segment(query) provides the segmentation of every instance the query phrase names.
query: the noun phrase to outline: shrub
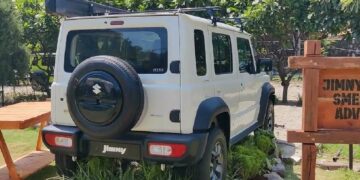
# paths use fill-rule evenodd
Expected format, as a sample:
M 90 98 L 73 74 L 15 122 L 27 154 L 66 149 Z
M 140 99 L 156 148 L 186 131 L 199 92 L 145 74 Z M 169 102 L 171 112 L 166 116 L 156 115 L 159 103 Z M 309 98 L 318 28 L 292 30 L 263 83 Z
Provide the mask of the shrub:
M 238 178 L 244 179 L 248 179 L 257 175 L 261 174 L 264 170 L 266 166 L 266 154 L 260 150 L 255 146 L 249 146 L 239 145 L 233 149 L 230 153 L 229 158 L 229 175 L 232 176 L 231 179 Z
M 183 180 L 190 179 L 189 177 L 182 175 L 176 175 L 173 170 L 168 168 L 163 171 L 161 170 L 160 165 L 154 165 L 144 162 L 140 164 L 135 165 L 131 165 L 126 169 L 121 169 L 121 161 L 116 159 L 107 158 L 99 157 L 93 157 L 86 161 L 80 162 L 78 170 L 74 175 L 73 179 L 80 180 L 96 180 L 100 179 L 119 180 L 135 180 L 139 179 L 146 180 Z
M 276 146 L 275 145 L 273 140 L 275 135 L 267 131 L 261 130 L 256 131 L 254 136 L 249 136 L 244 139 L 240 144 L 233 147 L 229 153 L 228 168 L 228 173 L 229 179 L 249 179 L 262 174 L 266 170 L 268 161 L 268 155 L 274 152 Z
M 273 143 L 273 139 L 272 135 L 263 131 L 255 133 L 254 140 L 255 145 L 263 152 L 268 155 L 273 153 L 275 149 L 275 144 Z

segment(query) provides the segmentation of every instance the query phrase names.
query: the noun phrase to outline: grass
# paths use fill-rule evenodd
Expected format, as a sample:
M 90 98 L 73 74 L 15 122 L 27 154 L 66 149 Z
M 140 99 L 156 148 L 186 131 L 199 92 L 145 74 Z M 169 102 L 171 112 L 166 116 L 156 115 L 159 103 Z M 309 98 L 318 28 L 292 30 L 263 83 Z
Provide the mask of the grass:
M 48 166 L 43 169 L 32 175 L 25 179 L 28 180 L 43 180 L 51 178 L 55 179 L 59 179 L 60 180 L 64 178 L 59 177 L 56 171 L 55 163 L 53 162 Z
M 14 160 L 34 150 L 35 150 L 36 143 L 37 139 L 37 132 L 38 134 L 37 128 L 27 128 L 29 129 L 21 130 L 2 130 L 5 139 L 8 146 L 8 148 Z M 0 160 L 0 165 L 4 165 L 5 163 L 3 158 L 1 155 Z
M 342 160 L 348 160 L 349 152 L 348 148 L 349 146 L 350 145 L 340 144 L 323 144 L 319 146 L 318 147 L 320 153 L 319 157 L 327 159 L 332 160 L 332 158 L 341 148 L 342 150 L 339 159 Z M 360 161 L 360 145 L 353 145 L 354 162 L 355 160 Z

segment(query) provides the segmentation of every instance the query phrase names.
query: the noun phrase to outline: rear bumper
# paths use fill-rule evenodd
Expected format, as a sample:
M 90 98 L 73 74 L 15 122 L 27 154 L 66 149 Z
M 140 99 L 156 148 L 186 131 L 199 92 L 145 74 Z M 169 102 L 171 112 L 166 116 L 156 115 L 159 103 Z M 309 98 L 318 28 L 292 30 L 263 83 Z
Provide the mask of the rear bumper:
M 44 144 L 49 148 L 51 152 L 64 154 L 72 156 L 84 157 L 91 156 L 100 156 L 123 159 L 152 161 L 177 166 L 184 166 L 193 164 L 199 161 L 202 157 L 204 153 L 208 137 L 208 133 L 180 134 L 160 133 L 138 132 L 130 132 L 115 139 L 96 139 L 85 135 L 77 127 L 55 125 L 51 125 L 43 128 L 43 136 Z M 169 143 L 184 144 L 187 148 L 187 149 L 184 155 L 178 158 L 173 158 L 161 156 L 153 156 L 148 153 L 148 142 L 165 143 Z M 71 135 L 73 142 L 73 146 L 70 148 L 51 146 L 44 138 L 46 134 L 50 134 Z M 114 151 L 114 148 L 121 148 L 120 151 Z

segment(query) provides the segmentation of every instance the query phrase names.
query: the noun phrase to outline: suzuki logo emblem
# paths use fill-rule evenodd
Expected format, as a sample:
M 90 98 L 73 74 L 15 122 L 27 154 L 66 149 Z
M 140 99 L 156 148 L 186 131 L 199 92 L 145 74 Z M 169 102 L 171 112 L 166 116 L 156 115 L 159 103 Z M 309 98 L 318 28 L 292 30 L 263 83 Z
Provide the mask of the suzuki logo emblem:
M 102 92 L 101 90 L 101 86 L 100 86 L 97 84 L 96 83 L 93 87 L 92 85 L 93 91 L 96 95 Z

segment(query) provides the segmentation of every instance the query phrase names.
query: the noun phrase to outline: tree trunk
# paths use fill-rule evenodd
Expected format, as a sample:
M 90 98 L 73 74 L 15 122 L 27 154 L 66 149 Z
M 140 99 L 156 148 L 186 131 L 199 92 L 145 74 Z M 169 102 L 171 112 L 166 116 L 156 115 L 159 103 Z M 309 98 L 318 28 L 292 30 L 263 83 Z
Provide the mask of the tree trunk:
M 282 83 L 283 89 L 282 99 L 282 103 L 286 104 L 287 102 L 288 104 L 288 96 L 287 98 L 288 94 L 288 88 L 290 84 L 288 83 Z
M 1 102 L 2 106 L 5 106 L 5 98 L 4 85 L 5 84 L 1 83 L 1 88 L 2 86 L 1 93 L 1 98 L 2 104 Z

